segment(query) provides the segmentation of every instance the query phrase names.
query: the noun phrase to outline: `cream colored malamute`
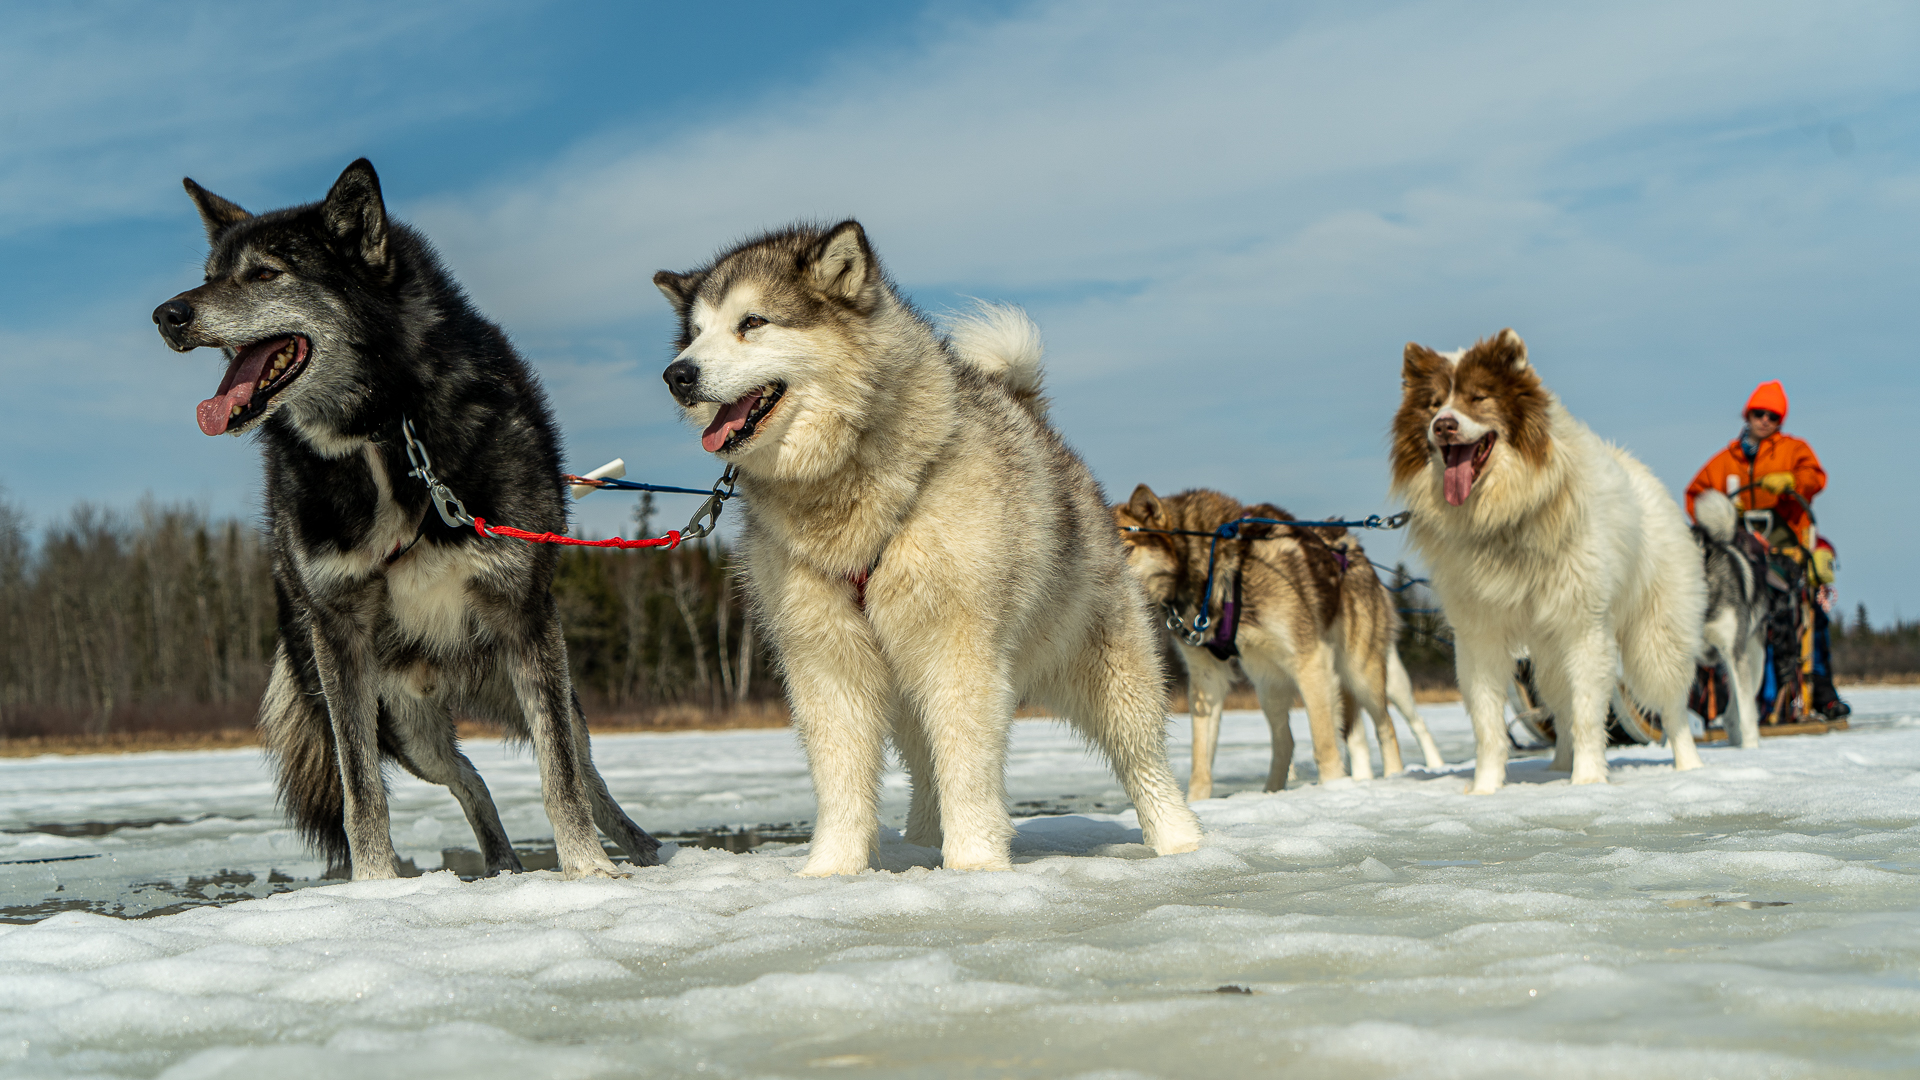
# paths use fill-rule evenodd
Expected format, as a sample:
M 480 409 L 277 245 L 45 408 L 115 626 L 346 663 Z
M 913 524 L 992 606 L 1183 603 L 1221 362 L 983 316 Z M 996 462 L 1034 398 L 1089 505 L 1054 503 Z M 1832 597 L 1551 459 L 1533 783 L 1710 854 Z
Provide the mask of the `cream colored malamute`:
M 1004 799 L 1005 752 L 1013 711 L 1024 698 L 1051 709 L 1105 753 L 1137 809 L 1144 842 L 1163 854 L 1193 850 L 1201 833 L 1166 764 L 1163 686 L 1156 627 L 1124 562 L 1097 482 L 1044 418 L 1038 332 L 1022 313 L 987 307 L 943 336 L 893 288 L 856 221 L 829 228 L 795 227 L 737 245 L 700 270 L 654 277 L 680 317 L 679 353 L 663 375 L 709 452 L 737 466 L 745 505 L 742 541 L 750 599 L 779 657 L 815 786 L 819 812 L 804 875 L 825 876 L 867 870 L 876 840 L 879 781 L 887 742 L 898 748 L 913 781 L 906 840 L 940 848 L 948 868 L 1007 869 L 1013 831 Z

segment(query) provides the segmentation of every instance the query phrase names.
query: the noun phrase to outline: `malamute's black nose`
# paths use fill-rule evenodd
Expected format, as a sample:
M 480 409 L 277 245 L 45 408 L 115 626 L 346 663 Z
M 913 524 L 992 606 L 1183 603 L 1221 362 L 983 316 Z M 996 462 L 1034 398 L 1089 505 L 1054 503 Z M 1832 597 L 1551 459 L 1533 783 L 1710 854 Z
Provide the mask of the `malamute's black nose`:
M 663 378 L 677 401 L 684 405 L 691 405 L 694 400 L 694 392 L 700 380 L 701 372 L 697 365 L 684 359 L 674 361 L 663 373 Z
M 194 310 L 190 303 L 177 297 L 162 304 L 154 310 L 152 317 L 163 336 L 171 344 L 177 345 L 180 335 L 194 319 Z

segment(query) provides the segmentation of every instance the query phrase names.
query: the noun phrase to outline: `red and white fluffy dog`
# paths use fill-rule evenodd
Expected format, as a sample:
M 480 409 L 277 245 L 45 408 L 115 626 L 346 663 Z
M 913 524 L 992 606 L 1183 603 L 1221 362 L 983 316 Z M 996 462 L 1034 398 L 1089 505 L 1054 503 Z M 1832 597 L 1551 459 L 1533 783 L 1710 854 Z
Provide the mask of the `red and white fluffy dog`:
M 1431 581 L 1455 634 L 1458 679 L 1478 743 L 1473 793 L 1491 793 L 1504 783 L 1508 749 L 1504 704 L 1516 657 L 1531 656 L 1538 688 L 1560 722 L 1553 769 L 1570 771 L 1573 784 L 1606 781 L 1606 716 L 1617 679 L 1638 702 L 1666 717 L 1676 770 L 1701 765 L 1684 710 L 1701 646 L 1706 594 L 1699 553 L 1676 501 L 1645 466 L 1577 421 L 1539 381 L 1520 336 L 1508 329 L 1461 352 L 1444 354 L 1410 343 L 1404 353 L 1403 401 L 1393 424 L 1393 488 L 1411 510 L 1410 539 L 1430 568 Z

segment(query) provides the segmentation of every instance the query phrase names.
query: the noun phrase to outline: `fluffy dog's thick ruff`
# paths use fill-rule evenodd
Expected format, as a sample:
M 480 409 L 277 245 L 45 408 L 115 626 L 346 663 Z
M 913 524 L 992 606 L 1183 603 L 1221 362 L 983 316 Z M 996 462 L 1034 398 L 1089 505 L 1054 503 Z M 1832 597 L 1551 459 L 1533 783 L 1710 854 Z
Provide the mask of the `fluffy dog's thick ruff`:
M 797 227 L 740 244 L 700 270 L 654 278 L 681 318 L 678 356 L 664 376 L 709 450 L 738 466 L 744 501 L 742 544 L 749 595 L 787 676 L 791 706 L 811 767 L 820 810 L 805 875 L 846 874 L 868 869 L 876 840 L 878 785 L 886 743 L 896 745 L 913 779 L 907 840 L 940 849 L 949 868 L 1006 869 L 1013 831 L 1003 798 L 1006 739 L 1015 708 L 1024 698 L 1053 709 L 1106 754 L 1138 810 L 1144 841 L 1162 853 L 1192 850 L 1200 832 L 1167 767 L 1161 666 L 1147 605 L 1124 566 L 1098 485 L 1043 417 L 1037 332 L 1019 312 L 990 308 L 956 325 L 950 342 L 904 300 L 884 275 L 859 224 L 849 221 L 828 229 Z
M 1515 657 L 1531 655 L 1538 688 L 1561 724 L 1553 768 L 1571 771 L 1573 783 L 1605 782 L 1606 713 L 1617 677 L 1637 701 L 1663 715 L 1677 770 L 1700 766 L 1685 710 L 1701 639 L 1706 597 L 1699 553 L 1680 508 L 1648 469 L 1572 417 L 1536 376 L 1519 335 L 1505 330 L 1459 354 L 1446 355 L 1409 343 L 1403 366 L 1403 401 L 1393 425 L 1393 482 L 1411 511 L 1410 540 L 1429 565 L 1432 585 L 1455 632 L 1458 679 L 1478 740 L 1474 792 L 1490 792 L 1504 784 L 1508 747 L 1503 707 Z

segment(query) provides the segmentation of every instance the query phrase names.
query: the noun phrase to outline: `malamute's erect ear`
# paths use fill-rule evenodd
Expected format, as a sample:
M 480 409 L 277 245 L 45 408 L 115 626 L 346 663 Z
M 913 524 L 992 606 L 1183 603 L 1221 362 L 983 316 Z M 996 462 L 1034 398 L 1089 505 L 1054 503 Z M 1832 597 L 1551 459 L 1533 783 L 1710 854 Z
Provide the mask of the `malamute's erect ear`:
M 1447 363 L 1446 358 L 1431 349 L 1410 341 L 1406 346 L 1403 355 L 1403 385 L 1418 382 L 1427 378 L 1431 373 Z
M 1152 523 L 1162 516 L 1162 505 L 1157 496 L 1147 484 L 1142 483 L 1137 486 L 1128 503 L 1128 512 L 1143 523 Z
M 702 275 L 686 274 L 678 274 L 663 270 L 653 276 L 653 282 L 674 308 L 676 315 L 684 316 L 689 308 L 697 292 L 702 279 Z
M 870 307 L 871 289 L 878 276 L 873 255 L 862 226 L 851 218 L 831 228 L 822 239 L 815 243 L 802 262 L 801 279 L 815 291 L 828 298 L 838 300 L 860 311 Z
M 384 270 L 388 264 L 388 220 L 377 175 L 369 160 L 362 158 L 349 165 L 335 182 L 321 209 L 328 229 L 370 268 Z
M 1493 362 L 1505 361 L 1511 369 L 1517 371 L 1527 368 L 1529 364 L 1526 345 L 1517 333 L 1510 328 L 1505 328 L 1496 335 L 1490 344 Z
M 198 208 L 210 241 L 215 241 L 227 227 L 253 216 L 238 205 L 206 190 L 190 178 L 183 178 L 183 186 Z

